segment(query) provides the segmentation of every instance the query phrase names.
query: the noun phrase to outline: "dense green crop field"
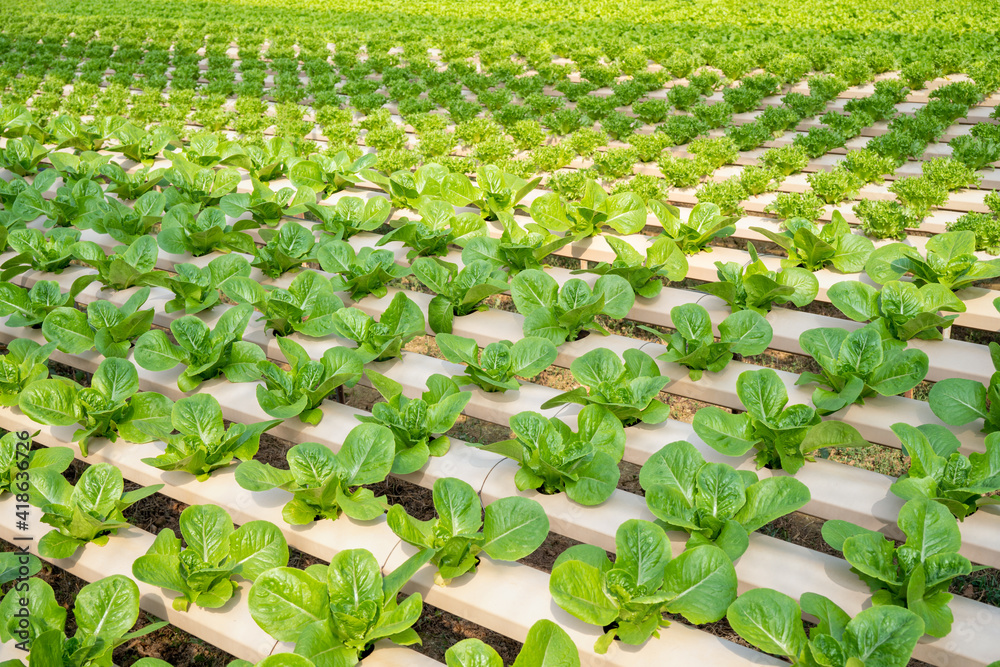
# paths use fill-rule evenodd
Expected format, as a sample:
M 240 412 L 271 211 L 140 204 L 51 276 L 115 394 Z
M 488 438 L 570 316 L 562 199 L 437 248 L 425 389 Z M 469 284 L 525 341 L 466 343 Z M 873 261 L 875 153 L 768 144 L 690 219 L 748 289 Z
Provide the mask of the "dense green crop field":
M 1000 335 L 1000 11 L 995 1 L 916 2 L 842 0 L 392 1 L 240 0 L 232 1 L 0 0 L 0 430 L 0 667 L 441 665 L 468 667 L 799 664 L 809 667 L 1000 666 L 1000 548 Z

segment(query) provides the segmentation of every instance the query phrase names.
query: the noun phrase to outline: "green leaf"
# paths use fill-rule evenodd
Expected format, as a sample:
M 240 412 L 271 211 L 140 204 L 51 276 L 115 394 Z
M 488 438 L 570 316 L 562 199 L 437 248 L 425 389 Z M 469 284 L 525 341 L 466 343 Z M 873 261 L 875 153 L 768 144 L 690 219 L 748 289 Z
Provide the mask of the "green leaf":
M 465 639 L 451 646 L 445 653 L 445 663 L 447 667 L 504 667 L 502 659 L 496 651 L 478 639 Z
M 850 447 L 861 447 L 870 445 L 861 435 L 856 428 L 843 422 L 832 420 L 826 420 L 810 428 L 801 445 L 801 451 L 805 454 L 824 448 L 831 447 L 845 448 Z
M 353 428 L 345 439 L 344 444 L 337 456 L 337 463 L 344 473 L 344 481 L 351 486 L 380 483 L 389 473 L 392 466 L 395 453 L 395 441 L 389 428 L 375 424 L 362 424 Z
M 947 424 L 954 425 L 961 425 L 988 416 L 987 401 L 987 388 L 978 382 L 972 380 L 960 378 L 948 378 L 935 383 L 931 389 L 928 398 L 932 410 L 937 417 Z
M 600 626 L 608 625 L 618 617 L 618 608 L 614 601 L 604 592 L 601 573 L 596 567 L 576 560 L 570 560 L 554 567 L 550 579 L 549 588 L 555 602 L 564 610 L 587 623 Z
M 719 452 L 729 456 L 741 456 L 757 445 L 758 441 L 753 434 L 752 425 L 747 415 L 739 415 L 726 412 L 714 406 L 709 406 L 698 411 L 695 415 L 693 422 L 694 429 L 698 436 L 708 444 Z
M 771 477 L 752 484 L 746 490 L 746 502 L 733 517 L 749 532 L 754 532 L 775 519 L 800 509 L 810 501 L 811 497 L 808 487 L 800 481 L 790 477 Z
M 767 422 L 777 418 L 788 401 L 787 390 L 775 371 L 771 369 L 764 369 L 757 371 L 744 371 L 737 380 L 737 394 L 749 414 L 758 420 Z
M 331 607 L 335 612 L 349 613 L 365 602 L 371 602 L 381 606 L 383 599 L 382 576 L 379 566 L 373 555 L 365 549 L 347 549 L 337 553 L 332 559 L 327 574 L 327 587 L 329 594 Z
M 234 530 L 232 520 L 224 509 L 215 505 L 194 505 L 185 509 L 180 515 L 180 527 L 187 546 L 202 562 L 211 566 L 217 566 L 229 555 L 230 537 Z
M 229 563 L 245 579 L 252 581 L 270 569 L 287 565 L 289 552 L 286 540 L 280 528 L 267 521 L 251 521 L 242 525 L 229 538 Z
M 528 316 L 540 309 L 548 307 L 556 303 L 559 290 L 558 285 L 554 279 L 543 271 L 532 269 L 528 269 L 517 274 L 510 283 L 510 289 L 516 308 L 521 314 Z
M 174 428 L 184 435 L 194 436 L 207 445 L 212 445 L 220 441 L 225 434 L 222 410 L 218 400 L 210 394 L 194 394 L 196 395 L 181 398 L 174 404 L 171 413 L 171 421 Z
M 479 497 L 469 484 L 456 478 L 440 478 L 433 484 L 433 503 L 439 518 L 435 534 L 443 538 L 462 535 L 474 535 L 478 533 L 483 524 L 482 516 L 483 512 Z
M 664 568 L 668 566 L 671 556 L 670 544 L 662 528 L 651 522 L 630 518 L 618 527 L 615 539 L 617 554 L 615 569 L 622 569 L 630 575 L 632 581 L 647 590 L 652 591 L 659 589 L 663 582 Z
M 759 354 L 768 348 L 773 337 L 773 330 L 770 324 L 757 312 L 750 310 L 744 310 L 732 314 L 720 323 L 719 328 L 721 341 L 730 344 L 732 351 L 743 356 L 751 356 Z
M 549 532 L 549 520 L 542 506 L 537 501 L 516 497 L 500 498 L 486 507 L 483 528 L 483 550 L 491 557 L 498 560 L 518 560 L 532 553 L 542 544 Z
M 767 653 L 797 658 L 805 648 L 807 641 L 801 618 L 801 611 L 797 603 L 786 595 L 770 589 L 753 589 L 744 593 L 729 606 L 727 618 L 733 629 L 745 640 L 757 648 Z
M 70 354 L 80 354 L 94 347 L 94 332 L 88 324 L 86 315 L 81 311 L 74 308 L 61 307 L 54 310 L 48 314 L 42 324 L 42 331 L 47 340 L 57 342 L 59 350 Z
M 251 616 L 263 630 L 280 641 L 295 641 L 304 627 L 314 622 L 324 620 L 330 616 L 329 599 L 326 586 L 301 570 L 280 566 L 267 571 L 258 577 L 250 591 L 248 598 Z
M 541 619 L 530 628 L 520 653 L 511 667 L 579 667 L 580 663 L 578 650 L 569 635 L 563 629 L 553 622 L 547 619 Z
M 700 546 L 688 549 L 667 564 L 664 574 L 663 589 L 669 600 L 665 608 L 672 613 L 680 614 L 691 623 L 700 624 L 717 621 L 724 616 L 729 605 L 736 599 L 737 578 L 731 559 L 720 548 L 713 546 Z
M 37 423 L 58 426 L 67 426 L 77 422 L 76 392 L 80 389 L 76 383 L 68 380 L 54 378 L 41 380 L 32 383 L 23 390 L 18 399 L 20 409 L 30 418 Z
M 902 608 L 893 606 L 876 606 L 863 611 L 848 623 L 843 635 L 843 645 L 848 655 L 862 660 L 865 667 L 902 667 L 906 665 L 919 639 L 923 636 L 924 628 L 923 623 L 914 613 Z
M 131 579 L 122 575 L 112 575 L 83 587 L 76 596 L 74 608 L 74 616 L 79 631 L 83 636 L 98 638 L 111 642 L 125 634 L 137 622 L 139 610 L 139 589 Z
M 906 503 L 900 511 L 898 521 L 899 527 L 907 537 L 905 545 L 899 551 L 907 550 L 913 554 L 917 562 L 925 561 L 932 555 L 944 553 L 958 552 L 961 546 L 961 535 L 956 520 L 943 505 L 927 499 L 914 499 Z

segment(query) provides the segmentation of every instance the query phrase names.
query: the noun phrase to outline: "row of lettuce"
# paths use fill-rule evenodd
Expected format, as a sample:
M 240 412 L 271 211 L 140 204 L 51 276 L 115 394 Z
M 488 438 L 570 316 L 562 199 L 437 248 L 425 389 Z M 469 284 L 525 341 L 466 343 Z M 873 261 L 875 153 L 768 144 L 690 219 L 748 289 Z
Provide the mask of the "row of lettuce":
M 601 549 L 585 545 L 569 548 L 555 562 L 549 584 L 554 601 L 573 616 L 606 629 L 594 649 L 605 653 L 614 640 L 641 645 L 666 625 L 665 611 L 698 625 L 726 617 L 741 636 L 763 650 L 810 664 L 817 651 L 829 651 L 831 638 L 846 656 L 867 660 L 876 654 L 883 665 L 904 665 L 922 634 L 945 636 L 951 628 L 949 583 L 977 569 L 959 554 L 961 535 L 948 507 L 967 505 L 954 500 L 935 501 L 917 494 L 902 507 L 898 523 L 907 540 L 899 547 L 879 533 L 842 521 L 827 521 L 822 534 L 871 585 L 877 604 L 852 619 L 827 598 L 812 593 L 802 596 L 802 612 L 824 609 L 828 621 L 806 639 L 799 607 L 791 598 L 766 588 L 736 596 L 737 580 L 732 562 L 748 548 L 748 533 L 808 502 L 808 489 L 792 477 L 757 478 L 756 474 L 705 461 L 693 445 L 683 440 L 664 447 L 642 468 L 641 479 L 657 523 L 629 519 L 618 528 L 614 564 Z M 370 521 L 389 509 L 387 523 L 394 533 L 420 551 L 383 580 L 375 557 L 363 549 L 340 551 L 327 566 L 311 566 L 304 571 L 287 567 L 288 547 L 280 529 L 265 521 L 249 521 L 236 530 L 225 510 L 213 505 L 192 505 L 180 515 L 185 548 L 172 530 L 163 530 L 131 570 L 138 580 L 176 593 L 174 609 L 223 607 L 238 588 L 234 576 L 254 582 L 247 599 L 253 620 L 277 640 L 296 643 L 296 652 L 307 658 L 334 652 L 344 664 L 352 664 L 381 637 L 405 645 L 420 641 L 411 627 L 421 615 L 419 592 L 397 603 L 397 593 L 423 564 L 433 564 L 437 586 L 475 571 L 482 553 L 495 560 L 516 560 L 532 553 L 548 535 L 549 523 L 542 505 L 527 497 L 502 498 L 482 508 L 478 494 L 466 482 L 446 477 L 434 483 L 435 520 L 419 521 L 360 485 L 380 482 L 395 466 L 394 430 L 377 423 L 363 423 L 351 430 L 337 454 L 317 443 L 298 444 L 288 451 L 288 471 L 252 461 L 261 432 L 274 423 L 224 426 L 221 408 L 210 394 L 195 394 L 174 403 L 165 455 L 145 461 L 156 466 L 174 450 L 237 448 L 236 482 L 253 491 L 282 487 L 293 495 L 282 513 L 288 523 L 303 524 L 341 514 Z M 46 558 L 69 558 L 88 544 L 103 545 L 128 523 L 122 511 L 163 486 L 125 491 L 121 469 L 106 463 L 91 465 L 72 486 L 61 474 L 74 458 L 73 450 L 59 446 L 34 450 L 26 466 L 17 466 L 17 433 L 1 439 L 7 490 L 43 509 L 43 522 L 54 527 L 38 545 Z M 16 604 L 30 600 L 32 656 L 67 655 L 70 664 L 91 665 L 122 642 L 158 628 L 157 624 L 128 635 L 138 612 L 138 592 L 131 581 L 119 576 L 97 582 L 79 593 L 75 639 L 64 638 L 65 611 L 55 603 L 51 589 L 37 578 L 6 596 L 0 607 L 12 612 L 1 636 L 6 642 L 17 634 Z M 949 441 L 945 430 L 897 424 L 894 428 L 925 469 L 961 466 L 957 441 Z M 579 432 L 602 449 L 625 444 L 620 423 L 604 408 L 586 407 L 579 417 Z M 137 379 L 119 359 L 103 361 L 89 390 L 116 391 L 138 404 L 147 393 L 136 394 Z M 582 445 L 566 425 L 552 428 L 537 415 L 519 415 L 512 427 L 541 429 L 550 445 Z M 113 602 L 115 621 L 96 632 L 83 614 L 95 613 L 80 601 L 100 593 Z M 543 634 L 568 661 L 577 649 L 556 627 L 543 622 L 530 633 L 523 653 L 535 653 L 531 635 Z M 691 532 L 686 550 L 673 559 L 664 528 Z M 990 436 L 987 455 L 972 454 L 971 468 L 981 469 L 988 456 L 996 464 L 998 443 Z M 927 486 L 911 473 L 896 486 Z M 583 456 L 595 462 L 608 453 L 601 451 Z M 153 421 L 139 417 L 129 428 Z
M 12 344 L 7 361 L 23 357 L 19 366 L 34 377 L 17 399 L 25 413 L 44 424 L 81 424 L 76 436 L 85 452 L 88 440 L 101 435 L 142 442 L 160 438 L 168 443 L 164 454 L 146 462 L 166 470 L 185 470 L 204 478 L 214 469 L 241 458 L 236 480 L 250 490 L 281 487 L 294 494 L 282 514 L 293 525 L 344 513 L 364 520 L 379 516 L 387 506 L 360 485 L 423 466 L 428 454 L 444 454 L 449 441 L 433 435 L 449 429 L 471 396 L 452 379 L 434 375 L 421 399 L 406 400 L 399 385 L 369 370 L 369 379 L 386 399 L 349 437 L 338 455 L 320 445 L 300 445 L 289 451 L 289 472 L 252 462 L 261 432 L 276 423 L 223 427 L 221 406 L 209 394 L 196 394 L 173 404 L 159 393 L 137 391 L 139 374 L 128 360 L 113 358 L 103 361 L 88 389 L 62 379 L 45 380 L 44 357 L 54 349 L 23 340 Z M 626 352 L 624 364 L 605 349 L 579 358 L 572 371 L 594 392 L 575 392 L 592 403 L 579 416 L 577 434 L 560 421 L 532 413 L 518 414 L 511 422 L 516 438 L 486 447 L 521 461 L 517 486 L 564 492 L 581 504 L 598 504 L 614 490 L 625 439 L 623 424 L 645 417 L 652 421 L 666 419 L 666 409 L 654 399 L 622 407 L 600 396 L 601 372 L 619 364 L 618 379 L 628 379 L 631 388 L 654 383 L 653 397 L 665 382 L 648 355 Z M 688 442 L 670 444 L 642 468 L 649 507 L 666 527 L 692 531 L 691 553 L 737 558 L 746 547 L 748 533 L 809 501 L 807 489 L 791 477 L 759 481 L 724 465 L 706 464 Z M 698 413 L 694 427 L 707 442 L 726 454 L 741 454 L 756 446 L 759 464 L 770 462 L 794 470 L 821 447 L 865 444 L 856 431 L 839 422 L 824 421 L 808 406 L 788 406 L 782 381 L 770 370 L 744 372 L 738 387 L 748 412 L 737 416 L 709 408 Z M 913 456 L 923 451 L 922 472 L 912 470 L 893 489 L 942 526 L 953 526 L 942 539 L 957 549 L 955 520 L 940 521 L 951 510 L 960 517 L 974 510 L 997 485 L 997 442 L 988 437 L 986 454 L 959 455 L 957 440 L 942 428 L 897 425 L 897 431 Z M 175 320 L 173 353 L 184 348 L 219 351 L 224 373 L 232 378 L 256 362 L 258 378 L 291 375 L 274 386 L 292 387 L 320 379 L 318 402 L 340 382 L 357 381 L 362 362 L 349 360 L 351 349 L 331 348 L 317 364 L 289 338 L 278 339 L 292 369 L 290 374 L 264 359 L 259 347 L 238 340 L 249 321 L 250 309 L 245 306 L 228 309 L 213 332 L 191 315 Z M 101 541 L 122 517 L 90 513 L 85 521 L 73 507 L 73 492 L 55 467 L 50 499 L 38 501 L 55 530 L 43 542 L 43 555 L 66 558 L 94 537 Z M 402 538 L 434 551 L 441 580 L 457 576 L 475 565 L 476 535 L 456 554 L 445 549 L 436 532 L 393 510 L 388 520 Z M 513 499 L 511 513 L 534 525 L 526 547 L 478 544 L 494 559 L 533 550 L 548 531 L 542 510 Z M 644 616 L 618 619 L 625 637 L 637 638 L 669 601 L 643 608 Z M 587 609 L 572 606 L 584 620 L 603 619 L 623 601 L 599 598 Z M 946 617 L 947 577 L 933 590 L 935 615 Z M 539 354 L 545 339 L 519 341 L 521 359 Z M 741 488 L 743 501 L 719 503 L 719 488 Z M 875 539 L 876 534 L 830 522 L 849 534 Z M 474 342 L 452 337 L 452 346 L 477 353 Z M 851 343 L 859 350 L 880 341 L 878 334 Z M 46 480 L 47 460 L 43 457 L 31 477 Z M 276 406 L 261 385 L 257 395 L 265 409 Z M 605 568 L 582 553 L 580 560 L 602 573 Z M 694 492 L 687 507 L 677 506 L 686 489 Z M 909 586 L 895 589 L 900 602 L 907 603 Z M 587 487 L 606 476 L 605 493 Z M 847 537 L 830 532 L 831 545 L 844 544 Z M 295 402 L 302 408 L 318 397 L 298 396 Z M 569 581 L 576 581 L 580 565 L 571 565 Z M 960 485 L 952 484 L 959 469 L 967 473 Z M 820 337 L 843 333 L 835 329 L 815 332 Z M 143 495 L 137 492 L 127 499 L 119 510 Z M 482 543 L 488 534 L 507 531 L 484 528 Z M 418 417 L 423 414 L 436 416 L 432 424 Z M 708 516 L 706 507 L 726 508 Z M 704 562 L 699 572 L 716 572 Z M 948 632 L 945 622 L 931 632 Z M 330 473 L 314 480 L 316 469 Z M 614 632 L 598 645 L 608 647 Z M 849 561 L 854 551 L 842 546 Z M 730 482 L 717 486 L 720 474 Z M 554 582 L 554 596 L 564 595 Z M 492 356 L 504 356 L 495 346 Z M 308 380 L 296 382 L 297 372 Z
M 220 249 L 204 237 L 238 234 L 267 223 L 253 219 L 228 230 L 225 211 L 240 217 L 252 208 L 252 195 L 212 202 L 204 188 L 193 197 L 173 185 L 156 192 L 156 181 L 138 198 L 162 196 L 162 230 L 153 238 L 150 224 L 110 257 L 97 243 L 81 242 L 76 229 L 11 229 L 7 240 L 18 254 L 4 266 L 12 326 L 41 325 L 45 346 L 25 340 L 12 343 L 3 363 L 17 381 L 5 387 L 5 399 L 42 424 L 80 425 L 75 437 L 84 450 L 93 437 L 167 443 L 165 453 L 147 463 L 204 477 L 238 459 L 237 481 L 251 491 L 280 487 L 293 493 L 283 515 L 292 524 L 340 515 L 377 518 L 388 506 L 362 485 L 419 468 L 450 445 L 444 436 L 472 396 L 461 385 L 470 382 L 490 390 L 516 389 L 515 376 L 532 377 L 553 363 L 558 346 L 586 331 L 604 331 L 595 315 L 625 318 L 637 297 L 655 297 L 663 277 L 686 274 L 684 249 L 697 250 L 733 222 L 705 204 L 686 222 L 666 204 L 649 207 L 662 213 L 666 235 L 645 257 L 620 245 L 619 262 L 594 269 L 602 274 L 593 287 L 576 278 L 561 286 L 544 271 L 545 245 L 565 243 L 548 229 L 522 230 L 503 205 L 527 186 L 486 168 L 478 181 L 447 186 L 484 202 L 483 215 L 454 213 L 454 203 L 435 201 L 417 183 L 433 182 L 433 169 L 411 176 L 413 195 L 404 175 L 369 175 L 401 204 L 413 203 L 423 216 L 385 235 L 410 246 L 413 274 L 436 295 L 427 313 L 445 355 L 468 368 L 458 379 L 434 375 L 421 399 L 406 399 L 399 385 L 363 365 L 399 355 L 405 341 L 424 331 L 425 313 L 404 292 L 394 295 L 379 321 L 341 301 L 337 294 L 387 296 L 390 281 L 404 276 L 387 250 L 369 271 L 347 241 L 360 215 L 377 230 L 390 218 L 389 205 L 353 199 L 314 210 L 333 237 L 319 240 L 294 221 L 264 232 L 264 248 L 228 236 L 270 278 L 318 260 L 326 274 L 303 269 L 287 288 L 266 287 L 250 277 L 253 264 L 235 253 L 217 257 L 205 268 L 156 271 L 157 243 L 191 255 Z M 570 612 L 595 625 L 613 625 L 597 647 L 606 650 L 614 638 L 641 644 L 658 628 L 664 610 L 680 613 L 696 624 L 723 617 L 736 591 L 731 561 L 745 550 L 749 533 L 808 502 L 808 490 L 793 478 L 758 479 L 724 465 L 706 464 L 687 442 L 669 444 L 643 468 L 648 505 L 663 525 L 625 523 L 620 550 L 641 534 L 650 550 L 633 560 L 663 562 L 662 575 L 636 572 L 620 557 L 613 566 L 581 548 L 557 564 L 552 577 L 553 596 Z M 743 372 L 737 388 L 747 411 L 737 416 L 707 407 L 695 419 L 696 433 L 722 453 L 738 456 L 756 448 L 758 464 L 795 471 L 821 449 L 866 444 L 854 428 L 821 417 L 874 394 L 902 394 L 927 374 L 927 356 L 902 344 L 913 316 L 894 319 L 880 309 L 903 293 L 920 295 L 934 316 L 946 301 L 963 307 L 952 291 L 992 275 L 993 263 L 975 261 L 971 233 L 942 234 L 928 243 L 926 255 L 892 245 L 872 252 L 863 264 L 883 288 L 851 287 L 854 306 L 872 324 L 849 334 L 839 329 L 812 330 L 801 341 L 825 370 L 812 405 L 789 405 L 782 381 L 770 370 Z M 869 625 L 886 628 L 903 648 L 924 629 L 939 636 L 950 629 L 947 584 L 973 568 L 960 555 L 956 518 L 976 510 L 1000 484 L 1000 448 L 990 435 L 985 454 L 960 455 L 956 438 L 942 428 L 896 426 L 908 450 L 925 456 L 893 489 L 907 501 L 899 525 L 914 543 L 943 543 L 942 557 L 927 565 L 904 554 L 887 557 L 902 570 L 878 585 L 880 600 L 914 608 L 914 614 L 896 608 L 847 629 L 839 614 L 826 631 L 852 657 L 865 657 L 854 636 Z M 565 493 L 580 504 L 598 504 L 614 492 L 628 424 L 663 422 L 669 413 L 656 397 L 667 382 L 652 358 L 636 350 L 619 356 L 600 348 L 578 358 L 570 368 L 582 388 L 552 401 L 584 403 L 575 432 L 564 422 L 528 412 L 512 418 L 513 439 L 486 447 L 519 461 L 518 487 Z M 258 383 L 258 401 L 271 417 L 317 423 L 323 398 L 365 374 L 385 399 L 334 455 L 326 447 L 301 445 L 289 452 L 289 472 L 252 462 L 261 433 L 275 423 L 224 427 L 222 407 L 207 393 L 173 401 L 153 392 L 138 392 L 138 372 L 125 358 L 135 341 L 135 362 L 151 371 L 185 365 L 178 385 L 186 393 L 215 376 Z M 794 265 L 773 273 L 757 264 L 719 268 L 731 277 L 717 293 L 735 308 L 715 342 L 707 312 L 698 305 L 677 307 L 666 359 L 687 365 L 693 377 L 722 369 L 734 354 L 753 354 L 767 348 L 772 333 L 762 313 L 794 296 L 803 282 L 812 301 L 816 277 Z M 521 544 L 498 544 L 487 536 L 504 521 L 499 508 L 449 552 L 434 529 L 391 509 L 389 525 L 435 560 L 442 583 L 475 567 L 477 549 L 500 559 L 533 550 L 548 531 L 539 508 L 512 498 L 503 516 L 533 517 L 531 535 Z M 46 475 L 43 457 L 36 478 L 52 482 L 40 504 L 56 530 L 46 535 L 43 556 L 62 557 L 122 526 L 121 509 L 148 493 L 118 494 L 112 508 L 81 515 L 89 502 L 62 478 L 58 462 Z M 525 340 L 485 347 L 447 332 L 487 297 L 509 288 L 525 320 Z M 734 601 L 733 623 L 765 650 L 781 653 L 752 631 L 760 604 L 772 605 L 765 617 L 790 624 L 788 654 L 805 660 L 829 640 L 808 649 L 795 602 L 773 593 L 756 593 L 746 602 Z M 583 202 L 559 202 L 580 228 L 559 229 L 573 240 L 589 236 L 606 222 L 628 220 L 630 199 L 592 187 Z M 151 326 L 153 311 L 141 309 L 152 289 L 207 278 L 211 283 L 192 297 L 176 290 L 173 310 L 219 308 L 224 313 L 213 329 L 191 314 L 171 322 L 172 340 Z M 58 270 L 61 264 L 43 265 L 46 243 L 94 269 L 64 294 L 56 281 L 40 281 L 27 290 L 15 283 L 27 269 Z M 97 347 L 105 357 L 88 388 L 48 374 L 44 361 L 57 346 L 73 355 Z M 828 541 L 864 572 L 876 535 L 829 521 Z M 102 192 L 91 214 L 73 216 L 84 229 L 121 234 L 104 207 L 111 205 L 93 171 L 66 188 Z M 242 340 L 255 309 L 277 335 L 290 371 L 266 359 L 260 347 Z M 96 300 L 84 313 L 74 308 L 76 296 L 93 280 L 113 290 L 142 286 L 122 307 Z M 287 334 L 316 338 L 336 334 L 358 341 L 358 351 L 332 346 L 317 362 Z M 690 548 L 672 561 L 665 549 L 664 527 L 692 532 Z M 476 248 L 483 259 L 463 258 L 464 269 L 435 260 L 453 244 Z M 704 580 L 721 587 L 714 604 L 677 594 Z M 24 219 L 16 200 L 31 188 L 46 207 L 40 186 L 53 170 L 44 170 L 17 193 L 6 212 Z M 842 220 L 821 230 L 804 221 L 787 239 L 810 230 L 817 239 L 840 227 L 835 244 L 852 235 Z M 986 415 L 988 387 L 954 379 L 950 387 L 983 396 L 981 414 L 966 414 L 961 424 Z M 505 221 L 507 239 L 489 239 L 483 218 Z M 934 517 L 934 537 L 920 533 L 913 515 Z M 283 640 L 299 641 L 299 618 L 280 629 Z M 953 568 L 940 580 L 926 575 L 939 561 Z M 576 601 L 580 584 L 595 594 L 585 605 Z M 946 319 L 915 332 L 934 338 Z M 296 471 L 327 470 L 323 478 L 296 477 Z M 826 603 L 811 597 L 801 602 L 808 611 Z M 483 194 L 491 178 L 507 187 Z M 221 305 L 219 291 L 242 306 Z M 93 465 L 95 478 L 116 473 Z M 163 223 L 173 210 L 183 224 Z M 736 494 L 719 503 L 723 487 Z M 916 284 L 897 280 L 912 272 Z
M 921 157 L 929 143 L 940 140 L 949 127 L 1000 85 L 984 74 L 973 81 L 956 81 L 931 91 L 932 100 L 911 115 L 898 113 L 897 107 L 909 90 L 902 78 L 876 81 L 873 95 L 849 100 L 842 109 L 824 113 L 819 124 L 795 135 L 793 145 L 767 151 L 747 172 L 716 182 L 711 175 L 721 166 L 739 161 L 741 152 L 755 149 L 824 112 L 830 102 L 850 83 L 836 76 L 814 75 L 808 81 L 811 94 L 787 93 L 779 106 L 768 106 L 756 117 L 733 124 L 734 114 L 755 110 L 764 98 L 782 90 L 779 76 L 751 74 L 724 91 L 720 103 L 694 102 L 711 93 L 724 82 L 718 73 L 708 70 L 692 77 L 690 85 L 670 87 L 670 100 L 635 101 L 630 115 L 621 112 L 623 99 L 566 93 L 555 96 L 518 89 L 527 104 L 489 103 L 490 81 L 476 83 L 477 72 L 468 73 L 460 83 L 440 84 L 455 95 L 448 116 L 432 113 L 434 102 L 419 97 L 432 108 L 407 109 L 391 85 L 387 97 L 372 91 L 361 96 L 375 99 L 374 106 L 359 103 L 365 119 L 354 123 L 354 112 L 334 104 L 306 107 L 294 102 L 279 103 L 273 117 L 259 94 L 240 96 L 233 111 L 224 111 L 222 94 L 195 99 L 193 91 L 175 90 L 165 100 L 159 92 L 130 95 L 128 89 L 114 84 L 103 92 L 96 84 L 76 83 L 72 94 L 63 96 L 64 80 L 52 81 L 48 94 L 36 95 L 24 78 L 16 80 L 25 88 L 4 105 L 16 132 L 45 135 L 18 111 L 29 99 L 43 126 L 58 125 L 56 142 L 68 141 L 81 148 L 98 146 L 112 129 L 123 144 L 136 143 L 145 127 L 155 128 L 154 150 L 189 137 L 193 121 L 209 131 L 233 128 L 244 143 L 293 160 L 322 149 L 329 157 L 344 149 L 357 158 L 360 131 L 366 145 L 379 151 L 378 168 L 387 173 L 433 160 L 458 173 L 472 173 L 478 164 L 494 164 L 527 179 L 537 173 L 553 172 L 545 185 L 570 197 L 580 196 L 589 175 L 604 179 L 614 191 L 632 191 L 646 198 L 666 198 L 671 187 L 690 187 L 708 179 L 698 190 L 699 200 L 716 203 L 728 214 L 739 214 L 747 198 L 778 189 L 783 180 L 831 150 L 838 150 L 882 120 L 889 126 L 832 171 L 810 174 L 806 193 L 784 192 L 768 208 L 778 216 L 817 219 L 825 207 L 856 197 L 865 183 L 879 183 L 908 159 Z M 1000 140 L 995 123 L 982 122 L 951 140 L 951 158 L 937 158 L 928 164 L 922 177 L 901 179 L 891 187 L 898 201 L 861 204 L 855 209 L 869 232 L 879 237 L 899 237 L 908 226 L 917 227 L 932 207 L 943 205 L 952 190 L 976 186 L 982 177 L 974 172 L 1000 160 Z M 996 248 L 996 216 L 968 215 L 958 226 L 979 230 L 981 248 Z M 71 120 L 85 115 L 99 118 L 98 128 L 82 136 Z M 462 95 L 465 85 L 487 100 L 488 115 Z M 395 67 L 380 76 L 408 85 L 406 69 Z M 319 125 L 329 143 L 324 148 L 304 138 Z M 587 171 L 559 171 L 578 157 L 593 163 Z M 657 175 L 635 174 L 636 164 L 656 162 Z M 264 131 L 273 125 L 281 142 L 267 149 Z M 392 101 L 405 119 L 399 125 L 383 105 Z M 667 148 L 686 144 L 691 157 L 678 156 Z M 418 140 L 414 146 L 403 127 L 414 127 Z M 362 77 L 354 82 L 378 87 L 385 84 Z M 644 87 L 631 79 L 620 84 L 635 87 L 637 96 Z M 118 128 L 121 115 L 130 118 L 126 128 Z M 611 139 L 627 144 L 605 149 Z M 691 91 L 690 100 L 680 101 L 681 91 Z M 454 154 L 460 143 L 468 158 Z M 709 136 L 722 127 L 726 136 Z M 265 169 L 262 180 L 274 177 Z

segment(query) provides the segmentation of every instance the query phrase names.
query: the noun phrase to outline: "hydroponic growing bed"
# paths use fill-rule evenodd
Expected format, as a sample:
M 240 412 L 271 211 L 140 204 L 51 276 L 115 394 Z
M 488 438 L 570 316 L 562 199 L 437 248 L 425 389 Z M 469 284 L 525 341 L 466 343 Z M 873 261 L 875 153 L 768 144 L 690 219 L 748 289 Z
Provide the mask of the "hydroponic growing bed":
M 1000 55 L 994 5 L 979 3 L 713 4 L 712 15 L 692 3 L 355 3 L 345 12 L 314 3 L 48 2 L 32 9 L 0 3 L 0 423 L 1 657 L 12 665 L 401 665 L 497 666 L 802 664 L 841 667 L 1000 665 L 999 401 L 1000 330 Z

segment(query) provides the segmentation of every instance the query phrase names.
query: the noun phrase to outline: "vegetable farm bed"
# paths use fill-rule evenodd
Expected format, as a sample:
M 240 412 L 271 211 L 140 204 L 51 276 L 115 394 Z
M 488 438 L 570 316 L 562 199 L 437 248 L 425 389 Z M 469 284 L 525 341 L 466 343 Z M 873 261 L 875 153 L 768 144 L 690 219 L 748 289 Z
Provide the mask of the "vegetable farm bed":
M 349 13 L 309 0 L 252 4 L 43 0 L 31 10 L 0 1 L 0 434 L 0 666 L 164 667 L 157 631 L 206 648 L 192 663 L 232 667 L 477 666 L 792 665 L 843 667 L 999 666 L 1000 435 L 1000 43 L 991 31 L 997 9 L 984 0 L 887 6 L 879 3 L 714 5 L 712 11 L 675 1 L 555 4 L 537 2 L 354 3 Z M 162 522 L 130 521 L 134 506 L 161 508 Z

